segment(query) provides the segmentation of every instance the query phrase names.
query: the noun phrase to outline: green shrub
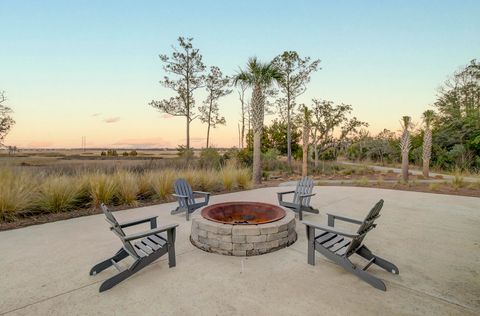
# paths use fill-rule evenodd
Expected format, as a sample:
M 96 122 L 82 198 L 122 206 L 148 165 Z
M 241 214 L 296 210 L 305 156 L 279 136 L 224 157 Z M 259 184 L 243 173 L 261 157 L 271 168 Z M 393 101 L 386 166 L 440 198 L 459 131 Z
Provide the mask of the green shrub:
M 219 169 L 221 166 L 223 162 L 223 158 L 215 148 L 206 148 L 201 150 L 199 164 L 200 162 L 200 168 L 214 168 Z

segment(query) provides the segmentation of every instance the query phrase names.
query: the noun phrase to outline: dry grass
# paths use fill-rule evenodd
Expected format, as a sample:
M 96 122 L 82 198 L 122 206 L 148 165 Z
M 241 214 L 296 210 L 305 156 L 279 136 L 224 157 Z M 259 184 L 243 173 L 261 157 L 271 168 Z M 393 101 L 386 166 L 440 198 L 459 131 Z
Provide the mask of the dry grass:
M 114 176 L 114 180 L 117 185 L 116 196 L 119 203 L 127 205 L 134 206 L 138 204 L 137 198 L 140 192 L 140 182 L 137 175 L 131 172 L 123 170 L 117 172 Z
M 35 179 L 25 172 L 14 172 L 13 170 L 1 169 L 0 174 L 0 219 L 9 221 L 14 219 L 17 212 L 25 210 L 31 206 L 36 196 L 36 192 L 35 190 L 36 186 Z
M 21 167 L 10 165 L 0 167 L 0 221 L 12 221 L 20 212 L 24 216 L 34 212 L 56 213 L 71 210 L 75 208 L 98 207 L 100 203 L 120 205 L 137 205 L 140 201 L 155 200 L 166 201 L 170 199 L 173 192 L 173 184 L 176 178 L 185 178 L 191 185 L 194 190 L 214 192 L 233 190 L 238 187 L 244 189 L 250 186 L 251 177 L 249 170 L 230 163 L 221 170 L 211 169 L 181 169 L 173 167 L 152 169 L 107 168 L 94 170 L 89 169 L 65 170 L 56 170 L 50 169 L 40 170 L 36 167 Z
M 114 198 L 118 188 L 117 184 L 112 176 L 97 172 L 95 173 L 86 175 L 88 184 L 88 190 L 93 206 L 98 207 L 102 203 L 109 204 Z
M 158 171 L 150 172 L 148 176 L 150 180 L 151 187 L 157 198 L 164 200 L 173 192 L 173 185 L 174 181 L 177 177 L 178 173 L 173 170 L 166 170 L 162 171 Z
M 454 177 L 452 180 L 451 184 L 454 189 L 457 190 L 465 186 L 465 183 L 464 178 L 463 178 L 461 173 L 459 172 L 455 172 Z
M 82 188 L 80 183 L 71 177 L 63 176 L 48 176 L 40 186 L 38 197 L 35 202 L 42 211 L 56 213 L 56 212 L 67 211 L 73 208 L 79 199 L 80 193 Z
M 233 190 L 236 184 L 235 182 L 236 178 L 236 169 L 233 168 L 229 166 L 227 166 L 223 168 L 222 167 L 221 174 L 223 186 L 226 190 Z
M 237 184 L 240 189 L 246 189 L 250 188 L 252 184 L 251 181 L 251 173 L 249 169 L 241 168 L 243 169 L 237 169 L 236 172 L 236 180 Z

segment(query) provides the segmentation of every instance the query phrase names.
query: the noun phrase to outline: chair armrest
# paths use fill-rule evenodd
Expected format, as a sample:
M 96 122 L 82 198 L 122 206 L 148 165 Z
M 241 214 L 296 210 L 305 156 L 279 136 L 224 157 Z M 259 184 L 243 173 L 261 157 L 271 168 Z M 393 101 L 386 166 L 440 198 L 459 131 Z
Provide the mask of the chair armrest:
M 279 195 L 290 194 L 295 193 L 295 191 L 293 190 L 291 191 L 277 192 L 277 195 L 281 196 Z
M 148 216 L 143 218 L 126 221 L 119 223 L 120 228 L 124 228 L 140 224 L 148 222 L 152 223 L 151 224 L 151 228 L 155 228 L 156 226 L 156 220 L 158 216 L 154 215 L 155 216 Z
M 333 214 L 329 213 L 327 213 L 328 219 L 328 225 L 332 227 L 334 226 L 334 221 L 337 219 L 346 222 L 357 224 L 361 224 L 364 222 L 359 220 L 346 217 Z
M 310 197 L 316 195 L 316 193 L 312 193 L 308 194 L 302 194 L 298 196 L 301 198 L 305 198 Z
M 306 225 L 308 227 L 314 227 L 312 228 L 323 230 L 323 231 L 332 233 L 340 235 L 351 238 L 354 238 L 359 236 L 358 234 L 335 229 L 334 228 L 329 226 L 325 226 L 311 222 L 307 221 L 302 221 L 302 223 Z
M 291 194 L 296 192 L 294 191 L 287 191 L 283 192 L 277 192 L 277 196 L 279 203 L 283 202 L 283 195 L 287 194 Z
M 198 191 L 193 191 L 193 194 L 205 195 L 209 195 L 212 193 L 208 192 Z
M 177 198 L 188 199 L 188 196 L 176 194 L 173 194 L 171 195 Z
M 175 230 L 175 228 L 179 225 L 177 224 L 169 224 L 171 225 L 167 225 L 147 231 L 137 233 L 125 236 L 123 239 L 125 241 L 129 241 L 146 237 L 156 234 L 166 231 L 171 230 Z

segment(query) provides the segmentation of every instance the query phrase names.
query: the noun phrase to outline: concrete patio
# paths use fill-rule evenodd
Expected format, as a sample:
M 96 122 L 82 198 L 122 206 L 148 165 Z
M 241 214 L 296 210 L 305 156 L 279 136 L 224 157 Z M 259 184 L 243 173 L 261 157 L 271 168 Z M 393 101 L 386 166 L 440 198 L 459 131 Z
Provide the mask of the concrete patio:
M 160 223 L 179 223 L 176 246 L 177 266 L 169 270 L 165 257 L 105 293 L 97 293 L 101 282 L 117 272 L 113 267 L 95 276 L 89 276 L 88 271 L 95 263 L 113 254 L 120 246 L 120 241 L 109 229 L 101 214 L 24 228 L 0 233 L 0 315 L 121 315 L 125 314 L 148 315 L 323 315 L 480 315 L 480 199 L 474 198 L 388 190 L 329 186 L 315 188 L 316 196 L 311 202 L 321 210 L 321 215 L 306 214 L 305 219 L 326 224 L 325 212 L 333 212 L 361 219 L 379 198 L 386 200 L 376 229 L 367 236 L 366 243 L 374 252 L 396 264 L 400 270 L 400 275 L 393 275 L 373 265 L 368 271 L 386 282 L 387 292 L 379 291 L 325 259 L 318 253 L 315 267 L 307 264 L 305 228 L 297 221 L 298 241 L 291 246 L 272 253 L 248 258 L 224 256 L 203 252 L 189 243 L 190 223 L 181 215 L 169 215 L 174 203 L 164 204 L 114 213 L 120 220 L 131 219 L 152 214 L 159 215 Z M 213 196 L 212 203 L 225 201 L 248 200 L 276 203 L 276 192 L 286 188 L 277 187 Z

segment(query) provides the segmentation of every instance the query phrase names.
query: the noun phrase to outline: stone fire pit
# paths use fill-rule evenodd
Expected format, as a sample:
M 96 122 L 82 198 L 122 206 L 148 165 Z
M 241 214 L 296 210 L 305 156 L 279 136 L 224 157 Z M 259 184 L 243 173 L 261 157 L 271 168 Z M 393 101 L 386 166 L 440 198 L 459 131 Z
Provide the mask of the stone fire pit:
M 228 202 L 209 206 L 203 209 L 200 216 L 192 218 L 191 242 L 200 249 L 207 251 L 226 255 L 243 256 L 249 256 L 263 254 L 289 246 L 296 241 L 295 220 L 294 214 L 274 205 L 255 202 Z

